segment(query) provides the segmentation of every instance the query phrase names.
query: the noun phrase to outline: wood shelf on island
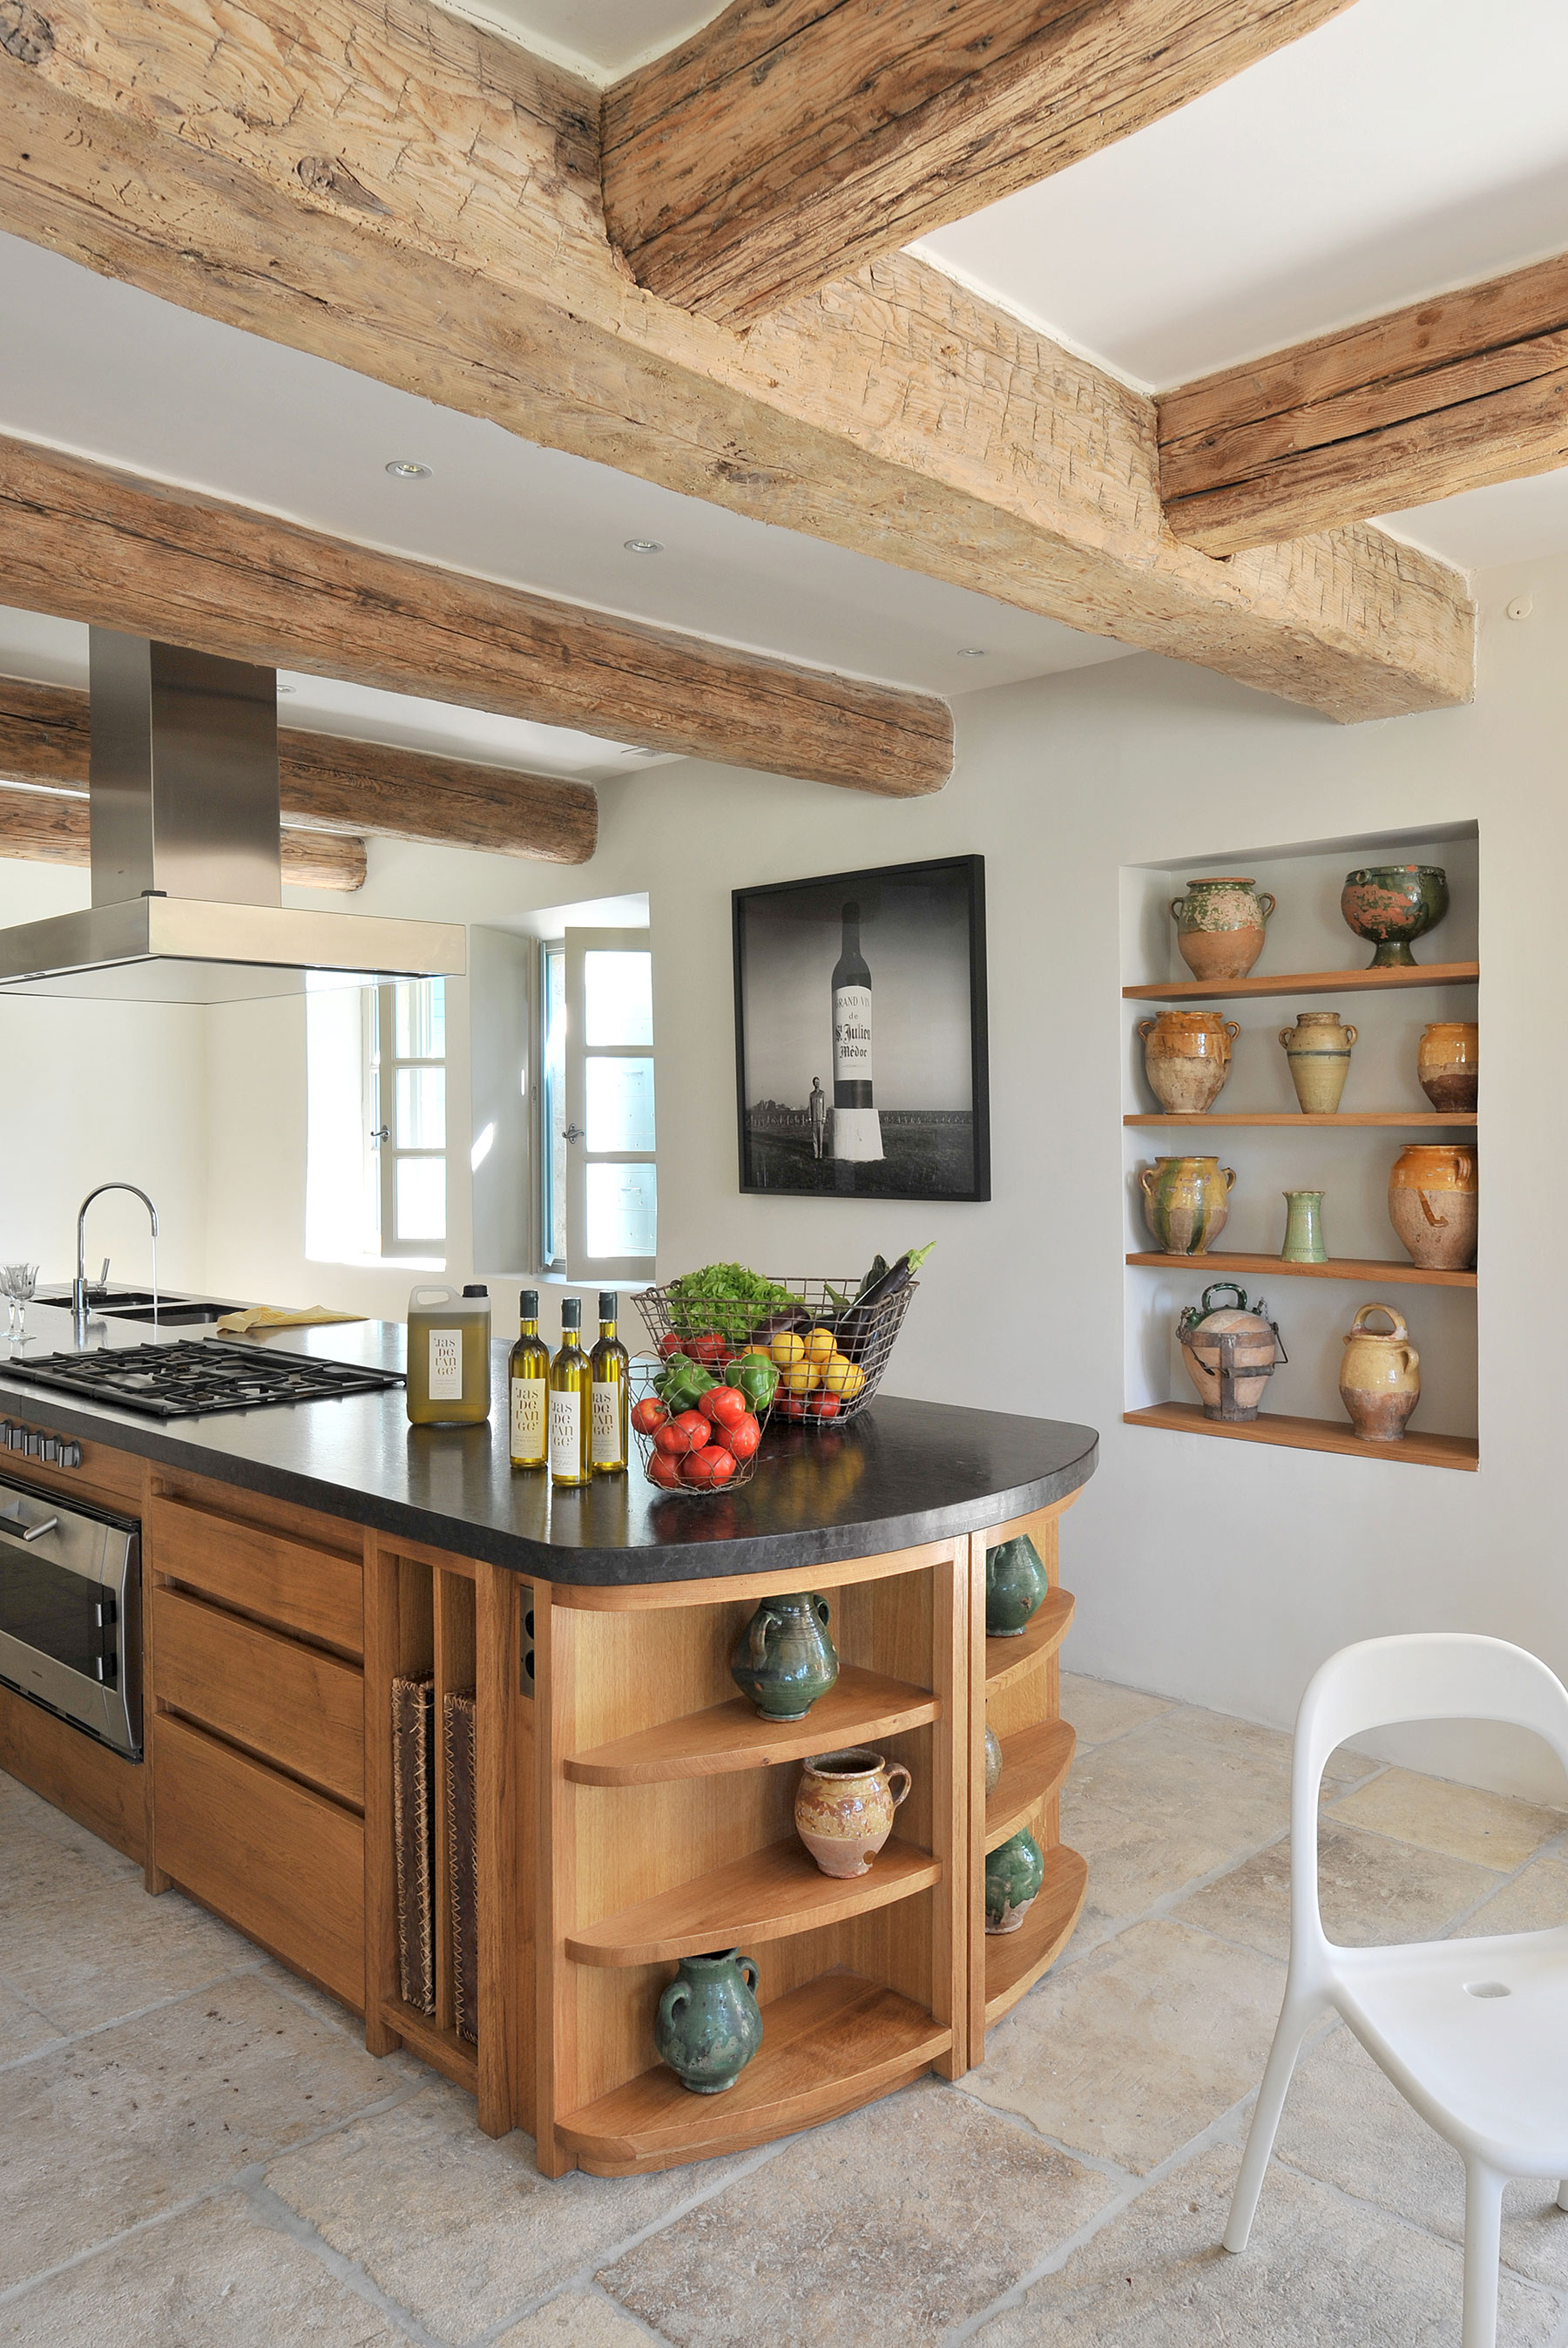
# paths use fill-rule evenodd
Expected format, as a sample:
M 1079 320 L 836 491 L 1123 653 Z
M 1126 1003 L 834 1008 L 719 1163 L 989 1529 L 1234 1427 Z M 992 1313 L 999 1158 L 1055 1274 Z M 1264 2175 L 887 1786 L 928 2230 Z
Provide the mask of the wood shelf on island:
M 764 1719 L 743 1695 L 626 1736 L 564 1760 L 565 1776 L 579 1783 L 609 1786 L 660 1782 L 757 1768 L 883 1737 L 935 1721 L 940 1710 L 935 1694 L 905 1682 L 845 1663 L 834 1687 L 798 1723 Z
M 1199 1255 L 1179 1255 L 1151 1251 L 1133 1251 L 1126 1256 L 1127 1265 L 1210 1272 L 1213 1277 L 1223 1281 L 1236 1272 L 1284 1276 L 1338 1280 L 1378 1285 L 1419 1284 L 1476 1290 L 1478 1274 L 1473 1271 L 1450 1271 L 1420 1267 L 1408 1261 L 1347 1259 L 1330 1259 L 1321 1263 L 1290 1262 L 1274 1255 L 1221 1251 Z
M 1071 1766 L 1076 1744 L 1076 1731 L 1061 1719 L 1049 1719 L 1001 1736 L 1003 1768 L 998 1785 L 987 1799 L 983 1846 L 988 1853 L 1028 1825 L 1032 1815 L 1060 1787 Z
M 928 1852 L 893 1838 L 861 1876 L 843 1879 L 825 1874 L 794 1835 L 604 1919 L 565 1938 L 566 1954 L 577 1963 L 599 1967 L 642 1966 L 720 1948 L 775 1939 L 837 1922 L 923 1891 L 941 1880 L 942 1864 Z
M 1447 1113 L 1425 1110 L 1317 1114 L 1301 1112 L 1169 1114 L 1165 1113 L 1132 1113 L 1123 1116 L 1125 1127 L 1202 1128 L 1214 1127 L 1382 1128 L 1474 1128 L 1478 1123 L 1477 1111 Z
M 692 2095 L 664 2065 L 658 2065 L 577 2110 L 558 2124 L 558 2135 L 585 2170 L 603 2176 L 626 2175 L 742 2150 L 840 2116 L 920 2075 L 952 2044 L 953 2031 L 910 2000 L 845 1970 L 819 1976 L 764 2007 L 764 2044 L 733 2086 L 719 2096 Z
M 1068 1846 L 1060 1844 L 1045 1854 L 1045 1875 L 1042 1887 L 1016 1932 L 985 1936 L 985 2024 L 988 2029 L 1018 2002 L 1056 1959 L 1071 1935 L 1083 1904 L 1089 1873 L 1085 1860 Z
M 986 1684 L 988 1695 L 1006 1685 L 1040 1658 L 1053 1653 L 1062 1642 L 1073 1618 L 1075 1601 L 1071 1592 L 1057 1588 L 1050 1590 L 1021 1633 L 986 1640 Z
M 1479 1468 L 1478 1438 L 1410 1431 L 1398 1443 L 1380 1444 L 1363 1441 L 1345 1423 L 1268 1413 L 1252 1421 L 1229 1423 L 1205 1418 L 1200 1405 L 1174 1402 L 1123 1413 L 1124 1424 L 1333 1453 L 1372 1460 L 1472 1471 Z
M 1184 981 L 1123 987 L 1123 999 L 1159 1002 L 1216 1002 L 1301 994 L 1409 989 L 1413 987 L 1473 984 L 1479 982 L 1479 962 L 1464 961 L 1393 968 L 1371 968 L 1276 975 L 1251 975 L 1240 980 Z

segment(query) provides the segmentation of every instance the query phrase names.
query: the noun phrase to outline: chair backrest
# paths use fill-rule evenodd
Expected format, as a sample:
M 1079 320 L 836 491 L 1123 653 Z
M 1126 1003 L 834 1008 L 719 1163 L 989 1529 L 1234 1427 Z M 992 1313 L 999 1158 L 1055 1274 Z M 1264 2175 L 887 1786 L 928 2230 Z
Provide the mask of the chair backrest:
M 1385 1637 L 1351 1645 L 1327 1659 L 1310 1681 L 1298 1711 L 1294 1751 L 1292 1800 L 1292 1948 L 1325 1943 L 1317 1888 L 1318 1798 L 1324 1767 L 1334 1750 L 1348 1738 L 1374 1727 L 1426 1720 L 1494 1720 L 1531 1729 L 1547 1740 L 1568 1770 L 1568 1691 L 1543 1662 L 1518 1646 L 1488 1636 L 1430 1632 Z

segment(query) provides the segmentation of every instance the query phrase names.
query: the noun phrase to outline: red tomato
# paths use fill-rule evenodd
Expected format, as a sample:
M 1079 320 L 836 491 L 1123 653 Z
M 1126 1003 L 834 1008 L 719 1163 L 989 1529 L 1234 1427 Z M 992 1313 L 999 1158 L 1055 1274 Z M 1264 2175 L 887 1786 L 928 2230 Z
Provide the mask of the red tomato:
M 711 1388 L 701 1399 L 700 1407 L 704 1416 L 716 1427 L 722 1428 L 734 1426 L 741 1418 L 748 1414 L 749 1406 L 745 1395 L 739 1388 L 725 1385 Z
M 682 1349 L 682 1340 L 675 1332 L 669 1332 L 659 1340 L 658 1350 L 660 1354 L 667 1359 Z
M 717 1486 L 728 1481 L 734 1472 L 735 1461 L 730 1451 L 719 1444 L 710 1444 L 694 1452 L 681 1463 L 680 1473 L 682 1480 L 689 1485 L 703 1488 Z
M 666 1488 L 679 1488 L 682 1481 L 680 1462 L 656 1449 L 648 1461 L 647 1473 L 650 1482 Z
M 676 1422 L 665 1421 L 656 1431 L 653 1439 L 657 1454 L 678 1458 L 686 1455 L 693 1447 L 689 1437 L 689 1432 Z
M 653 1435 L 668 1420 L 669 1413 L 662 1402 L 652 1396 L 637 1403 L 631 1413 L 631 1425 L 639 1432 L 645 1435 Z
M 819 1393 L 811 1395 L 809 1402 L 809 1415 L 818 1419 L 828 1419 L 836 1416 L 840 1408 L 840 1397 L 835 1393 Z
M 703 1362 L 710 1370 L 718 1363 L 733 1361 L 734 1356 L 731 1352 L 728 1343 L 717 1329 L 705 1329 L 700 1337 L 694 1337 L 686 1349 L 694 1362 Z
M 786 1392 L 781 1387 L 776 1395 L 774 1406 L 783 1417 L 793 1420 L 803 1420 L 808 1415 L 806 1395 Z
M 749 1412 L 739 1420 L 716 1431 L 717 1437 L 737 1461 L 743 1461 L 752 1457 L 757 1449 L 761 1437 L 760 1425 L 755 1416 Z

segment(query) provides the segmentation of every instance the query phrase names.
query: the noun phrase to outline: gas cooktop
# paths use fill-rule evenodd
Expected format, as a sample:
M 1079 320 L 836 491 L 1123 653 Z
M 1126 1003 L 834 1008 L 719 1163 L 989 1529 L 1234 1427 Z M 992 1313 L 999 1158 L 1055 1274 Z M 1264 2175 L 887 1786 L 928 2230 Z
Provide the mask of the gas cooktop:
M 86 1354 L 56 1353 L 33 1360 L 0 1359 L 0 1367 L 10 1376 L 109 1405 L 169 1418 L 259 1407 L 383 1390 L 404 1384 L 401 1374 L 272 1351 L 224 1338 L 136 1346 Z

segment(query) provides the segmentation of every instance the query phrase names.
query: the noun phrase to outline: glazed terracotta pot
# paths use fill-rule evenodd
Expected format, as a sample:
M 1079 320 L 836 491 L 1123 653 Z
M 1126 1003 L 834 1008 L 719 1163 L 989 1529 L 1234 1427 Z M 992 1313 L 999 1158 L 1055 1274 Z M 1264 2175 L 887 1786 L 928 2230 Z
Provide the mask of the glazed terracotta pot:
M 985 1866 L 985 1931 L 989 1935 L 1017 1931 L 1043 1881 L 1044 1865 L 1042 1854 L 1031 1833 L 1024 1829 L 987 1855 Z
M 1166 1010 L 1139 1023 L 1138 1031 L 1144 1042 L 1144 1067 L 1152 1091 L 1167 1114 L 1200 1114 L 1212 1105 L 1231 1074 L 1232 1040 L 1241 1032 L 1238 1025 L 1211 1011 Z
M 1245 1290 L 1233 1282 L 1220 1282 L 1205 1289 L 1199 1305 L 1187 1307 L 1176 1324 L 1184 1359 L 1207 1418 L 1234 1421 L 1255 1418 L 1279 1352 L 1276 1328 L 1268 1318 L 1263 1299 L 1250 1311 Z M 1223 1292 L 1235 1299 L 1234 1305 L 1217 1309 L 1212 1301 Z M 1235 1340 L 1227 1348 L 1220 1341 L 1227 1337 Z M 1225 1373 L 1229 1359 L 1228 1392 Z
M 764 2032 L 755 1995 L 759 1974 L 754 1960 L 732 1950 L 682 1958 L 676 1979 L 668 1984 L 659 2001 L 653 2034 L 655 2050 L 690 2092 L 714 2095 L 729 2088 L 758 2050 Z
M 1371 1303 L 1359 1308 L 1345 1338 L 1339 1379 L 1339 1393 L 1357 1437 L 1370 1442 L 1402 1441 L 1406 1426 L 1420 1395 L 1419 1359 L 1402 1315 L 1395 1308 Z M 1389 1333 L 1375 1333 L 1365 1326 L 1369 1315 L 1382 1314 L 1391 1324 Z
M 1178 948 L 1189 969 L 1202 981 L 1244 978 L 1256 963 L 1265 944 L 1266 922 L 1276 909 L 1276 900 L 1268 891 L 1257 891 L 1251 879 L 1228 877 L 1189 880 L 1184 895 L 1171 901 L 1170 911 L 1176 922 Z
M 732 1656 L 731 1675 L 764 1717 L 784 1721 L 803 1719 L 815 1701 L 835 1684 L 840 1663 L 828 1633 L 829 1610 L 824 1599 L 808 1592 L 777 1596 L 761 1602 L 742 1633 Z
M 1479 1054 L 1479 1025 L 1473 1022 L 1433 1022 L 1423 1029 L 1418 1050 L 1418 1073 L 1420 1085 L 1434 1107 L 1441 1111 L 1474 1111 L 1478 1105 Z
M 891 1833 L 896 1808 L 907 1798 L 911 1784 L 910 1771 L 902 1763 L 886 1764 L 882 1756 L 864 1747 L 811 1756 L 804 1764 L 794 1804 L 795 1830 L 823 1873 L 838 1879 L 864 1875 Z
M 1049 1591 L 1049 1574 L 1030 1537 L 1021 1535 L 988 1550 L 986 1562 L 986 1631 L 989 1638 L 1020 1635 Z
M 1390 1171 L 1388 1208 L 1393 1227 L 1415 1263 L 1426 1269 L 1465 1270 L 1474 1266 L 1478 1220 L 1478 1182 L 1475 1150 L 1466 1146 L 1411 1144 L 1403 1148 Z
M 1145 1222 L 1160 1251 L 1184 1255 L 1203 1255 L 1225 1225 L 1230 1191 L 1236 1179 L 1235 1169 L 1221 1167 L 1215 1156 L 1164 1157 L 1140 1170 Z
M 1003 1770 L 1003 1755 L 1000 1742 L 988 1724 L 984 1731 L 984 1788 L 988 1797 L 995 1791 Z
M 1300 1108 L 1306 1114 L 1337 1114 L 1350 1065 L 1350 1054 L 1359 1033 L 1355 1025 L 1345 1024 L 1336 1011 L 1301 1011 L 1294 1026 L 1279 1032 Z
M 1440 922 L 1449 910 L 1450 897 L 1444 868 L 1402 865 L 1363 869 L 1347 874 L 1340 902 L 1343 917 L 1356 934 L 1376 944 L 1369 968 L 1413 966 L 1412 943 Z
M 1283 1192 L 1287 1207 L 1286 1229 L 1280 1259 L 1285 1262 L 1324 1263 L 1328 1260 L 1322 1227 L 1322 1202 L 1326 1194 L 1322 1191 L 1303 1189 Z

